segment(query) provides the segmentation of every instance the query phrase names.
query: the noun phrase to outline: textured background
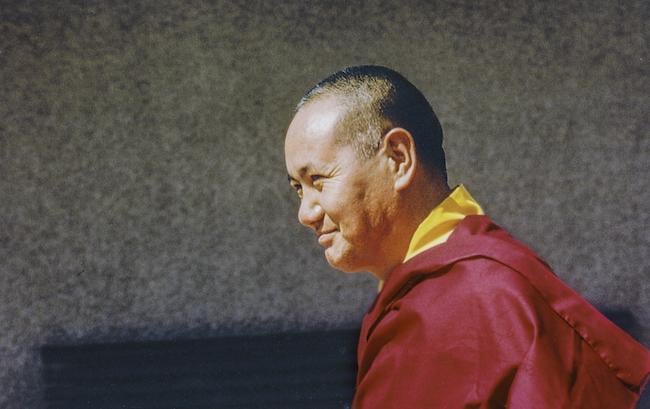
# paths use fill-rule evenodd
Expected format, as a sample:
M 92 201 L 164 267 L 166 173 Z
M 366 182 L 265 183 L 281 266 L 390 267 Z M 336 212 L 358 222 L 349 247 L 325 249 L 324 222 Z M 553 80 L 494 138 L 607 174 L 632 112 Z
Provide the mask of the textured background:
M 311 234 L 296 223 L 297 200 L 287 186 L 282 144 L 293 106 L 304 90 L 328 73 L 350 64 L 378 63 L 398 69 L 420 87 L 430 99 L 445 128 L 452 183 L 465 183 L 495 219 L 541 253 L 568 283 L 601 308 L 614 312 L 640 341 L 650 345 L 648 164 L 650 160 L 647 1 L 489 2 L 491 6 L 455 1 L 346 2 L 261 1 L 5 1 L 0 1 L 0 408 L 42 408 L 38 348 L 45 343 L 187 338 L 222 334 L 355 326 L 373 297 L 375 283 L 368 276 L 337 273 L 328 268 Z

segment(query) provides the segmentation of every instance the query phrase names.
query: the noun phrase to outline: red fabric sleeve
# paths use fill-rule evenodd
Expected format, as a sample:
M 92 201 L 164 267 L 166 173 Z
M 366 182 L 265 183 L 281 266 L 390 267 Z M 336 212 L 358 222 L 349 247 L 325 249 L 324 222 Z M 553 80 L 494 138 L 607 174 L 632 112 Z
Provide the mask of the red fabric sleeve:
M 517 371 L 518 364 L 526 354 L 534 337 L 535 312 L 522 300 L 521 294 L 532 291 L 518 276 L 498 264 L 483 259 L 462 264 L 443 276 L 423 281 L 392 306 L 390 312 L 376 325 L 360 358 L 360 373 L 354 405 L 354 409 L 455 408 L 496 408 L 504 406 L 510 385 Z
M 590 408 L 607 407 L 594 402 L 601 395 L 614 394 L 613 402 L 622 402 L 625 388 L 608 371 L 601 361 L 571 328 L 547 306 L 541 296 L 521 275 L 498 263 L 485 259 L 476 259 L 458 264 L 446 274 L 422 281 L 396 302 L 374 327 L 360 351 L 357 388 L 353 409 L 486 408 Z M 594 376 L 584 373 L 577 377 L 577 371 L 594 371 Z M 596 393 L 589 390 L 595 385 L 602 389 Z

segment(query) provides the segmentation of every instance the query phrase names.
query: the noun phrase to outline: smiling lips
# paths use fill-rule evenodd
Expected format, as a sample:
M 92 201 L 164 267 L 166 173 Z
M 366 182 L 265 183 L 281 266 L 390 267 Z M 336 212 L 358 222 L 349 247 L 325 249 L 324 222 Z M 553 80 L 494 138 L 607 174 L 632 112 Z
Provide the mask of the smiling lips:
M 333 235 L 336 231 L 329 231 L 327 232 L 323 232 L 318 234 L 318 242 L 321 246 L 325 246 L 329 244 L 330 244 L 333 239 Z

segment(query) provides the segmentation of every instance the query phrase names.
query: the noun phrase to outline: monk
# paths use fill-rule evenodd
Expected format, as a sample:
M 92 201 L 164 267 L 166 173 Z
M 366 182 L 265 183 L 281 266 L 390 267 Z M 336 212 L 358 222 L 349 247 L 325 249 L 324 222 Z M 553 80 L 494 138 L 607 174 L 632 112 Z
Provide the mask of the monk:
M 424 95 L 402 75 L 383 66 L 349 67 L 326 78 L 306 93 L 299 103 L 285 139 L 285 157 L 290 183 L 300 198 L 298 221 L 313 230 L 330 266 L 346 272 L 370 272 L 380 281 L 380 292 L 363 321 L 358 348 L 358 373 L 353 409 L 482 408 L 634 408 L 650 372 L 650 352 L 617 327 L 561 281 L 535 253 L 490 220 L 465 186 L 448 187 L 441 125 Z

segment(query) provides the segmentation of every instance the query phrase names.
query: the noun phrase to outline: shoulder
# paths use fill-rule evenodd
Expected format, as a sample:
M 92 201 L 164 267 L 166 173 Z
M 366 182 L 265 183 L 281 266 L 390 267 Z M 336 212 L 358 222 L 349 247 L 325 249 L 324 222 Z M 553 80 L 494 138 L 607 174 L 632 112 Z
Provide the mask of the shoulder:
M 515 239 L 484 216 L 467 216 L 457 227 L 447 242 L 418 255 L 391 272 L 387 285 L 390 290 L 381 295 L 379 299 L 384 306 L 389 303 L 395 304 L 399 298 L 402 303 L 411 302 L 440 302 L 450 298 L 473 301 L 477 299 L 491 299 L 504 296 L 513 301 L 539 300 L 537 280 L 533 276 L 554 276 L 549 267 L 530 249 Z
M 457 308 L 464 304 L 535 304 L 543 302 L 542 297 L 531 283 L 517 271 L 497 261 L 487 258 L 477 257 L 457 262 L 450 266 L 441 274 L 422 275 L 416 279 L 417 283 L 400 299 L 394 303 L 402 308 L 430 309 L 436 306 L 440 307 L 446 305 Z
M 449 393 L 450 381 L 455 384 L 458 392 L 464 397 L 472 397 L 479 401 L 503 379 L 507 379 L 519 365 L 533 344 L 538 327 L 535 308 L 538 296 L 533 288 L 513 270 L 493 260 L 478 258 L 455 263 L 445 273 L 419 276 L 419 281 L 393 303 L 371 332 L 360 350 L 360 372 L 362 380 L 372 367 L 389 367 L 383 374 L 401 371 L 420 374 L 416 379 L 426 379 L 428 388 L 436 391 L 437 400 Z M 460 396 L 451 400 L 460 402 Z
M 429 345 L 459 343 L 470 346 L 474 350 L 492 350 L 499 356 L 499 350 L 509 347 L 516 357 L 522 357 L 533 341 L 538 330 L 541 316 L 548 316 L 551 311 L 538 291 L 523 277 L 517 272 L 502 264 L 488 258 L 474 258 L 454 264 L 442 275 L 425 276 L 402 297 L 394 302 L 385 319 L 399 325 L 402 331 L 408 331 Z

